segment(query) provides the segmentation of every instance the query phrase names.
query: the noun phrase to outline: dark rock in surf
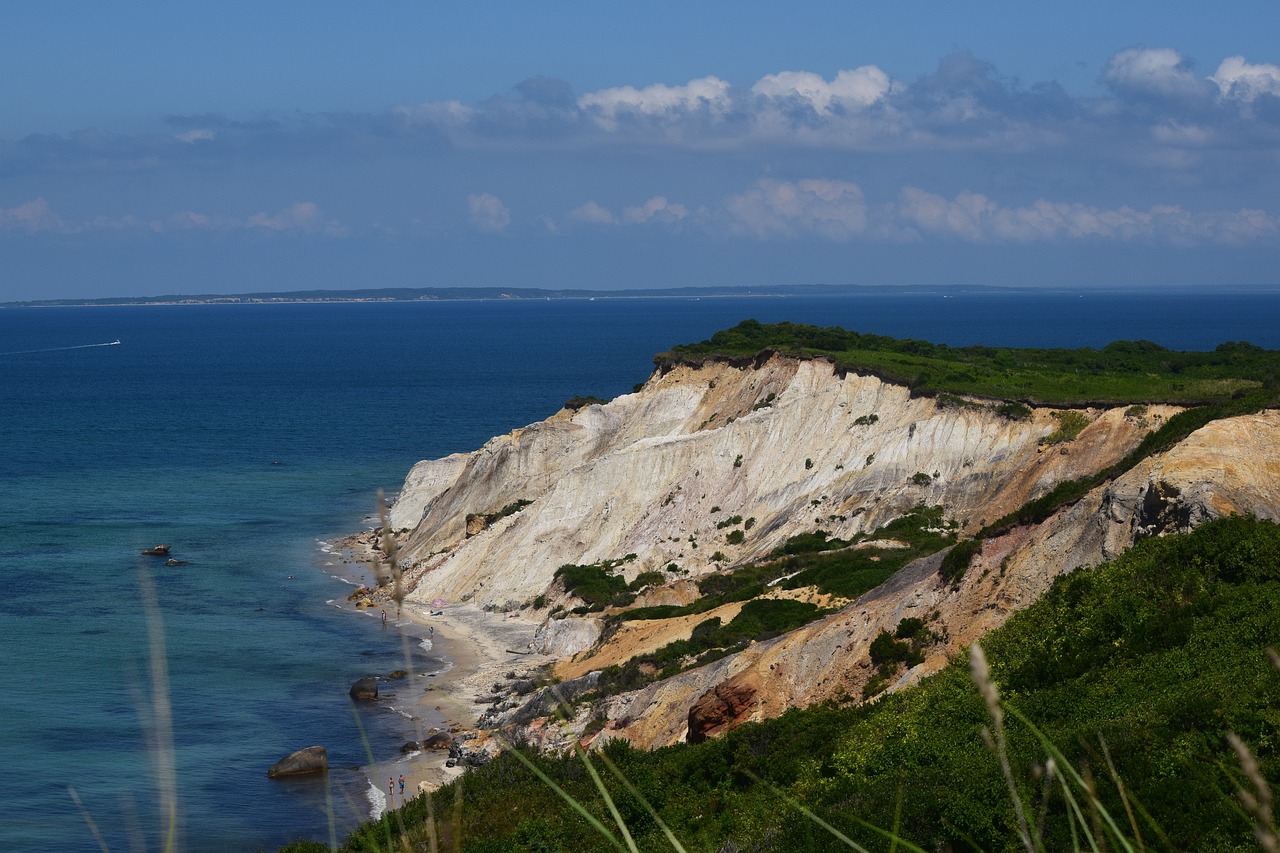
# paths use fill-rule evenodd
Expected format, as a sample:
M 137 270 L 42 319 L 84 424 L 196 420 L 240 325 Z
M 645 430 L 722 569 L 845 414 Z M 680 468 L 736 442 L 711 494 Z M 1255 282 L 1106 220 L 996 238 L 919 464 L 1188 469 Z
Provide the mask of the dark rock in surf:
M 268 770 L 267 775 L 271 778 L 319 773 L 327 772 L 327 752 L 324 746 L 313 746 L 299 750 L 280 760 Z
M 349 692 L 351 698 L 363 701 L 376 700 L 378 697 L 378 687 L 376 678 L 370 676 L 362 678 L 353 684 Z

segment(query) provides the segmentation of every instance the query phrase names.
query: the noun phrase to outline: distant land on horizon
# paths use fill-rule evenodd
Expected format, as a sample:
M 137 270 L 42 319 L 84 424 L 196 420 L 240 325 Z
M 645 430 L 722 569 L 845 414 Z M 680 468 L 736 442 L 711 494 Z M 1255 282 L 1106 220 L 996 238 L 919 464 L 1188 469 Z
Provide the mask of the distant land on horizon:
M 770 297 L 855 294 L 1043 294 L 1057 292 L 1132 292 L 1143 291 L 1193 293 L 1212 289 L 1216 292 L 1280 292 L 1280 284 L 1260 286 L 1232 285 L 1171 286 L 1163 288 L 1086 285 L 1071 288 L 964 284 L 924 285 L 791 284 L 768 287 L 746 286 L 718 286 L 606 290 L 484 287 L 360 288 L 224 294 L 204 294 L 51 299 L 2 302 L 0 308 L 234 304 L 290 304 L 301 303 L 508 300 L 681 298 L 747 296 Z

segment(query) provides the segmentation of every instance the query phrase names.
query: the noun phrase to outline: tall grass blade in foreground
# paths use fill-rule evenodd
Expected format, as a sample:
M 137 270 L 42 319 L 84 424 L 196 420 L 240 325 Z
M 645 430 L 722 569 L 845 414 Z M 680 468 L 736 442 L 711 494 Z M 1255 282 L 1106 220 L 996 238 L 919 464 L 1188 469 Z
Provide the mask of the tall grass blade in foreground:
M 674 850 L 678 853 L 687 853 L 665 821 L 664 822 L 652 805 L 626 777 L 611 759 L 602 751 L 599 758 L 630 794 L 638 800 L 652 818 Z
M 1037 847 L 1032 838 L 1025 813 L 1020 792 L 1009 762 L 1003 719 L 1003 711 L 1000 705 L 998 691 L 991 678 L 985 655 L 978 644 L 974 643 L 970 650 L 970 664 L 972 677 L 993 721 L 994 733 L 984 728 L 983 733 L 989 738 L 998 759 L 1002 774 L 1008 787 L 1017 819 L 1019 837 L 1028 853 L 1034 853 Z
M 626 852 L 628 848 L 595 816 L 591 813 L 571 795 L 562 788 L 531 760 L 512 744 L 503 740 L 499 740 L 504 750 L 514 757 L 551 789 L 575 811 L 615 846 L 618 850 Z

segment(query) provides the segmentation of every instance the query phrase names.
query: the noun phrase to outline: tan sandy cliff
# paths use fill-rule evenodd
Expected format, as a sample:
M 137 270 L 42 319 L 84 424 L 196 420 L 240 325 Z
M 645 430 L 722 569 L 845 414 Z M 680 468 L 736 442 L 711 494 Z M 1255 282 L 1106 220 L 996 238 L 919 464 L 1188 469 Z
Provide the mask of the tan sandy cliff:
M 938 505 L 969 534 L 1046 492 L 1059 482 L 1091 474 L 1120 459 L 1176 408 L 1158 406 L 1085 410 L 1088 424 L 1073 440 L 1045 444 L 1061 423 L 1051 410 L 1037 409 L 1026 419 L 1005 418 L 986 402 L 920 397 L 873 377 L 838 374 L 827 361 L 774 357 L 755 367 L 713 363 L 656 373 L 638 392 L 548 419 L 492 440 L 475 452 L 416 464 L 389 515 L 389 526 L 400 534 L 410 602 L 464 602 L 543 622 L 555 605 L 574 605 L 554 578 L 558 566 L 620 560 L 625 579 L 657 571 L 667 580 L 637 602 L 685 604 L 698 594 L 690 578 L 763 557 L 790 537 L 820 529 L 843 539 L 878 528 L 919 504 Z M 1272 412 L 1211 423 L 1165 454 L 1150 458 L 1042 523 L 985 541 L 983 550 L 956 589 L 938 580 L 939 555 L 909 565 L 886 583 L 825 619 L 672 678 L 583 709 L 574 723 L 538 726 L 539 740 L 552 745 L 578 735 L 591 717 L 608 717 L 603 735 L 655 747 L 685 739 L 693 716 L 697 737 L 752 719 L 830 698 L 857 697 L 871 672 L 867 649 L 871 639 L 906 616 L 928 616 L 947 638 L 895 686 L 914 682 L 1045 591 L 1058 574 L 1117 555 L 1139 537 L 1189 527 L 1208 517 L 1237 511 L 1280 518 L 1280 417 Z M 568 680 L 687 636 L 702 616 L 628 623 L 604 642 L 597 617 L 547 621 L 535 643 L 561 660 L 558 673 Z M 742 542 L 731 543 L 722 522 L 741 516 Z

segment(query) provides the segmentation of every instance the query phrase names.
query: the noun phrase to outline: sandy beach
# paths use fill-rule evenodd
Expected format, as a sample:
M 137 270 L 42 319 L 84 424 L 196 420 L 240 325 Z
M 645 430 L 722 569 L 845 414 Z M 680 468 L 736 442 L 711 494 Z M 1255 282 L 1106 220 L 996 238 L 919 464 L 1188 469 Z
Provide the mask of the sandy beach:
M 478 749 L 490 742 L 485 734 L 476 730 L 476 723 L 497 697 L 505 698 L 507 691 L 495 687 L 516 677 L 525 677 L 554 658 L 531 653 L 530 646 L 539 623 L 511 614 L 493 613 L 464 603 L 433 607 L 406 601 L 397 613 L 394 602 L 383 602 L 377 596 L 374 607 L 385 609 L 393 627 L 401 631 L 407 653 L 425 637 L 431 641 L 433 655 L 449 662 L 443 673 L 408 673 L 421 693 L 408 704 L 396 709 L 410 719 L 413 733 L 408 739 L 421 743 L 440 731 L 471 738 L 467 743 L 469 749 Z M 365 768 L 372 784 L 379 792 L 374 805 L 377 813 L 387 804 L 386 779 L 395 780 L 390 807 L 402 805 L 398 781 L 403 774 L 406 799 L 423 790 L 435 790 L 465 772 L 464 766 L 446 767 L 449 755 L 447 747 L 412 751 Z M 372 563 L 372 535 L 366 531 L 331 543 L 355 565 Z

